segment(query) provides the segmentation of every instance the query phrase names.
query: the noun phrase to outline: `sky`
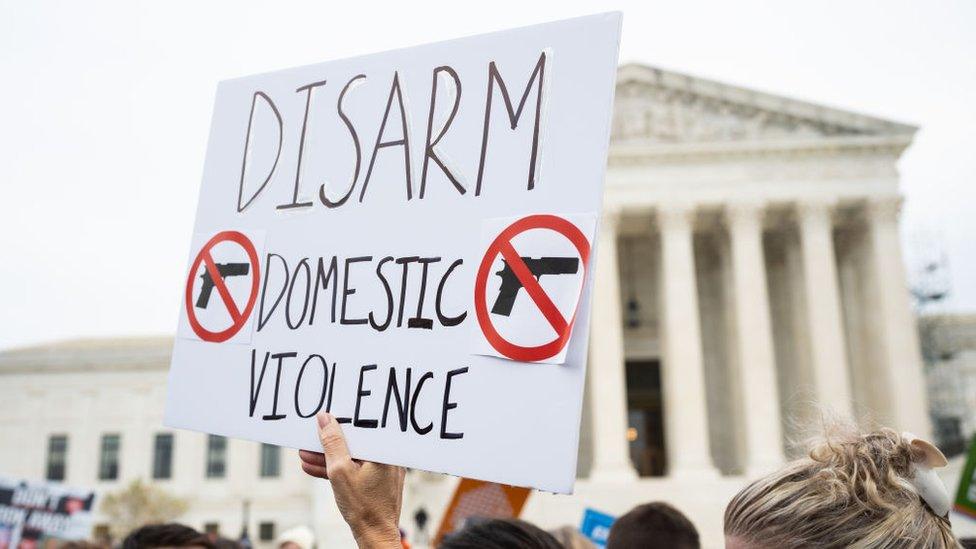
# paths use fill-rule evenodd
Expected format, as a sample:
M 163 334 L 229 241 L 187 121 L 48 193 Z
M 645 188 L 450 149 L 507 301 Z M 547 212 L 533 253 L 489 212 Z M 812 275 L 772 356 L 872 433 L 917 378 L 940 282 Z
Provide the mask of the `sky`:
M 253 2 L 249 1 L 65 2 L 0 0 L 0 349 L 77 337 L 168 334 L 175 331 L 216 85 L 223 79 L 615 9 L 624 12 L 621 62 L 633 61 L 921 126 L 916 139 L 899 164 L 904 195 L 903 233 L 910 271 L 925 257 L 947 255 L 952 290 L 944 309 L 976 312 L 976 216 L 971 215 L 976 195 L 976 1 L 793 1 L 485 2 Z

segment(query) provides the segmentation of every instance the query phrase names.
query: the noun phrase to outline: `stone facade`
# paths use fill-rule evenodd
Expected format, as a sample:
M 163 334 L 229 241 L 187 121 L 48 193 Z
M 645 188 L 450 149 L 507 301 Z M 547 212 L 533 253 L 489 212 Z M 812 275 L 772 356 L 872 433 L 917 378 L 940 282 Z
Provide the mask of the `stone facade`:
M 721 516 L 727 500 L 751 477 L 778 466 L 797 451 L 790 443 L 825 410 L 837 416 L 876 421 L 925 436 L 930 434 L 918 340 L 909 304 L 898 234 L 899 189 L 896 164 L 916 128 L 639 65 L 620 67 L 603 217 L 598 239 L 589 370 L 584 409 L 576 495 L 533 494 L 523 516 L 546 527 L 578 523 L 586 506 L 617 514 L 647 500 L 667 499 L 689 514 L 700 528 L 707 546 L 721 545 Z M 105 490 L 150 471 L 150 435 L 160 430 L 169 343 L 168 339 L 70 343 L 10 352 L 0 356 L 0 432 L 19 443 L 0 449 L 0 473 L 42 479 L 46 436 L 69 433 L 68 483 Z M 280 478 L 258 477 L 259 445 L 230 440 L 226 479 L 204 478 L 205 436 L 176 432 L 174 478 L 161 484 L 193 499 L 186 521 L 198 527 L 217 521 L 228 534 L 240 532 L 240 502 L 252 500 L 252 538 L 259 522 L 274 522 L 279 530 L 301 523 L 313 525 L 324 547 L 351 541 L 333 509 L 327 485 L 303 478 L 291 453 L 284 453 Z M 415 510 L 425 506 L 435 526 L 455 480 L 412 471 L 405 491 L 403 524 L 410 528 Z M 95 477 L 98 434 L 110 431 L 123 434 L 120 480 L 104 483 Z
M 936 438 L 948 453 L 962 452 L 976 433 L 976 314 L 939 314 L 922 316 L 919 328 L 926 361 L 926 375 L 931 412 L 936 426 Z

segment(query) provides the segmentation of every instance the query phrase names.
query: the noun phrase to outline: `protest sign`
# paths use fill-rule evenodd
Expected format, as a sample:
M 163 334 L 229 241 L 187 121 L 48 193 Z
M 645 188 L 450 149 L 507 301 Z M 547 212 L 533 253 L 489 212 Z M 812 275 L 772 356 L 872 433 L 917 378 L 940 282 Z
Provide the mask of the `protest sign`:
M 529 489 L 504 485 L 466 478 L 461 478 L 444 514 L 433 543 L 434 548 L 439 546 L 444 537 L 454 532 L 462 530 L 472 521 L 492 519 L 507 519 L 518 518 L 531 492 Z
M 95 495 L 92 491 L 72 489 L 61 485 L 0 478 L 0 549 L 15 548 L 32 549 L 41 545 L 47 539 L 66 540 L 86 539 L 90 534 L 92 523 L 91 511 Z
M 594 236 L 601 206 L 621 15 L 603 14 L 226 81 L 218 89 L 170 372 L 165 424 L 297 448 L 320 450 L 313 417 L 321 409 L 338 417 L 356 458 L 565 493 L 573 491 L 585 369 Z
M 607 542 L 610 530 L 615 520 L 613 516 L 587 507 L 584 513 L 580 528 L 580 532 L 598 548 L 605 548 Z
M 961 475 L 954 506 L 954 510 L 971 518 L 976 519 L 976 436 L 974 436 L 970 446 L 968 456 Z

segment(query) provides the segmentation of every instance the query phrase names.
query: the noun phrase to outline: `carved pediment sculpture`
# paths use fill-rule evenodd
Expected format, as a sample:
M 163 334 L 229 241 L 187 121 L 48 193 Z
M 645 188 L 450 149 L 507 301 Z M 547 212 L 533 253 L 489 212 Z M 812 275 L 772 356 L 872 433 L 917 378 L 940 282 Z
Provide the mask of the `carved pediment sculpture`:
M 617 142 L 669 143 L 693 142 L 714 142 L 868 135 L 913 132 L 912 127 L 758 92 L 638 65 L 625 65 L 619 72 L 611 137 Z

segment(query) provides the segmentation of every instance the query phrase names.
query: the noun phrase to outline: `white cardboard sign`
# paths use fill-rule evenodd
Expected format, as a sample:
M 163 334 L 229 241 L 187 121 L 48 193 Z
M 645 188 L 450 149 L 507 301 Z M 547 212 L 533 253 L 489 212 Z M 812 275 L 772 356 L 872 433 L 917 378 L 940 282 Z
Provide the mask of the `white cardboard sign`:
M 218 89 L 169 380 L 166 425 L 320 451 L 314 423 L 317 410 L 328 410 L 340 420 L 355 458 L 564 493 L 573 491 L 585 371 L 596 218 L 601 206 L 620 27 L 620 14 L 603 14 L 220 82 Z

